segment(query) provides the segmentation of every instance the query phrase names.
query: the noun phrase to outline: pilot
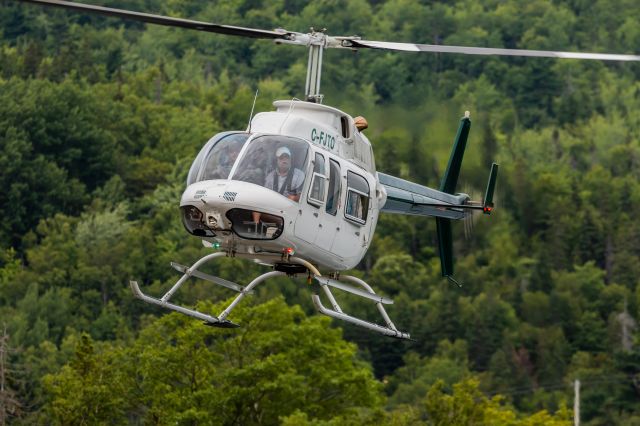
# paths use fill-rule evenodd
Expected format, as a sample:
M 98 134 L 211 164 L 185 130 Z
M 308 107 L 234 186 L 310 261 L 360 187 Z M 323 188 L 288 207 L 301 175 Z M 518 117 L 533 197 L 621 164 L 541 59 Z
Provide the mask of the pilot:
M 304 181 L 305 175 L 301 170 L 292 166 L 292 155 L 290 149 L 285 146 L 280 146 L 276 151 L 277 167 L 266 176 L 265 183 L 265 187 L 270 188 L 296 202 L 299 200 Z
M 236 173 L 234 174 L 233 179 L 253 183 L 261 186 L 265 180 L 266 161 L 264 149 L 258 146 L 255 150 L 247 154 L 240 164 Z
M 212 179 L 227 179 L 234 164 L 237 158 L 242 147 L 242 144 L 234 142 L 232 142 L 226 147 L 226 151 L 218 165 L 209 178 Z

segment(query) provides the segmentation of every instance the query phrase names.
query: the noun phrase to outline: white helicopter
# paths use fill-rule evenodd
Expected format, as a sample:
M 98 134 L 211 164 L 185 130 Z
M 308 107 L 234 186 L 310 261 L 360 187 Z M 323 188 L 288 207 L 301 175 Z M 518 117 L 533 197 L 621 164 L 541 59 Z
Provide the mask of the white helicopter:
M 259 284 L 269 278 L 280 275 L 308 274 L 315 307 L 321 313 L 391 337 L 409 339 L 409 333 L 399 331 L 386 313 L 384 305 L 394 303 L 389 299 L 379 295 L 362 279 L 339 273 L 357 266 L 371 244 L 380 212 L 436 217 L 442 275 L 454 282 L 451 221 L 466 218 L 474 209 L 491 214 L 498 164 L 492 164 L 484 200 L 473 202 L 467 194 L 455 192 L 470 126 L 469 112 L 461 120 L 447 167 L 439 191 L 376 171 L 371 143 L 362 132 L 367 128 L 366 120 L 322 104 L 320 86 L 323 51 L 328 47 L 354 50 L 367 48 L 413 52 L 430 52 L 624 61 L 640 61 L 640 56 L 432 45 L 362 40 L 358 37 L 334 37 L 319 31 L 300 33 L 279 29 L 272 31 L 208 23 L 71 2 L 50 0 L 19 0 L 34 3 L 136 20 L 155 24 L 244 37 L 270 39 L 278 43 L 304 46 L 310 49 L 304 100 L 283 100 L 274 102 L 275 111 L 258 113 L 251 120 L 247 130 L 226 132 L 215 135 L 205 144 L 191 166 L 180 204 L 183 225 L 189 233 L 202 239 L 204 246 L 215 250 L 188 267 L 172 262 L 173 267 L 183 275 L 160 299 L 145 295 L 134 280 L 129 283 L 134 295 L 144 301 L 203 320 L 205 324 L 220 327 L 238 327 L 227 318 L 236 305 Z M 217 317 L 169 302 L 171 298 L 190 276 L 206 280 L 240 293 Z M 245 258 L 272 268 L 245 286 L 199 271 L 203 264 L 222 257 Z M 373 301 L 381 314 L 384 324 L 377 324 L 344 313 L 331 291 L 336 289 Z M 331 307 L 324 307 L 321 294 L 328 300 Z

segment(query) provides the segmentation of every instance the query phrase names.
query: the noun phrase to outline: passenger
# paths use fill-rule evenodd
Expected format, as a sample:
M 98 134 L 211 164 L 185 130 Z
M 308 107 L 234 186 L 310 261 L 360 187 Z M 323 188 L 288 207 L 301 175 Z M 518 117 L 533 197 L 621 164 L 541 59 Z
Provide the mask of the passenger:
M 277 164 L 276 168 L 267 175 L 265 181 L 265 187 L 272 189 L 294 201 L 299 201 L 304 181 L 305 175 L 301 170 L 292 166 L 292 155 L 290 149 L 285 146 L 280 146 L 276 151 Z
M 358 116 L 354 118 L 354 123 L 357 129 L 361 132 L 368 128 L 368 124 L 367 120 L 363 117 L 362 116 Z

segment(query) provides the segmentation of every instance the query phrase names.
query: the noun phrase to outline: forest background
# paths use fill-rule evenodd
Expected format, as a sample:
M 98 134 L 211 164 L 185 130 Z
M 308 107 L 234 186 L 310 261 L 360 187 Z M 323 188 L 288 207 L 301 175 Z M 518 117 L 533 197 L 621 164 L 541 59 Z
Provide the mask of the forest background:
M 401 343 L 314 315 L 304 278 L 272 281 L 233 316 L 244 328 L 232 331 L 207 328 L 197 321 L 149 307 L 132 297 L 127 282 L 136 278 L 149 294 L 162 294 L 176 277 L 168 262 L 190 263 L 206 252 L 181 226 L 178 205 L 189 165 L 202 145 L 218 131 L 245 128 L 256 88 L 260 88 L 256 111 L 269 110 L 273 100 L 303 96 L 307 57 L 305 49 L 49 9 L 5 0 L 0 8 L 0 424 L 451 424 L 571 424 L 574 379 L 581 380 L 581 418 L 586 425 L 640 424 L 640 352 L 637 323 L 640 306 L 640 64 L 365 51 L 326 51 L 322 84 L 326 103 L 368 119 L 378 169 L 424 185 L 438 186 L 460 115 L 469 109 L 473 123 L 459 189 L 480 197 L 492 159 L 501 163 L 495 214 L 474 221 L 474 232 L 466 238 L 462 225 L 454 227 L 457 277 L 466 284 L 460 289 L 441 279 L 432 219 L 382 215 L 373 245 L 356 273 L 396 301 L 389 313 L 417 341 Z M 633 0 L 338 1 L 260 0 L 189 1 L 111 0 L 97 4 L 218 23 L 306 32 L 311 25 L 335 35 L 357 35 L 375 40 L 554 50 L 637 53 L 640 42 L 640 3 Z M 245 284 L 262 269 L 230 258 L 212 266 L 210 272 Z M 195 281 L 179 296 L 182 303 L 225 299 L 231 295 Z M 367 316 L 369 306 L 343 301 L 350 311 Z

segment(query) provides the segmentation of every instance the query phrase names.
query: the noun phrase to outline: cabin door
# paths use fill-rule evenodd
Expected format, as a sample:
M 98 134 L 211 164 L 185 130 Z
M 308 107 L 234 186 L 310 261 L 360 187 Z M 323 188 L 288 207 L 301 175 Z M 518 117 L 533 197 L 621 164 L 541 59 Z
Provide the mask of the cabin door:
M 309 191 L 305 194 L 301 194 L 300 203 L 299 215 L 295 225 L 295 235 L 305 241 L 312 244 L 316 242 L 318 235 L 322 229 L 322 220 L 324 216 L 327 193 L 327 186 L 326 165 L 324 156 L 317 152 L 314 159 L 309 168 L 310 180 Z
M 361 256 L 364 249 L 368 244 L 367 238 L 369 237 L 371 222 L 370 186 L 366 178 L 359 172 L 348 170 L 346 177 L 343 207 L 340 212 L 339 216 L 341 219 L 332 247 L 332 252 L 341 257 L 346 259 Z
M 331 252 L 333 243 L 339 224 L 338 213 L 340 202 L 340 198 L 342 186 L 341 177 L 341 171 L 340 164 L 336 161 L 330 158 L 329 163 L 329 176 L 326 201 L 323 209 L 318 212 L 320 220 L 315 241 L 316 245 L 327 252 Z

